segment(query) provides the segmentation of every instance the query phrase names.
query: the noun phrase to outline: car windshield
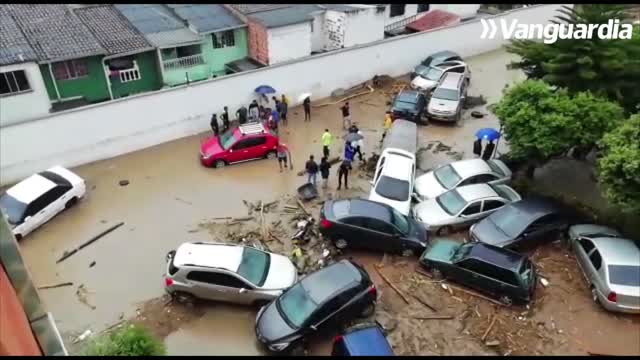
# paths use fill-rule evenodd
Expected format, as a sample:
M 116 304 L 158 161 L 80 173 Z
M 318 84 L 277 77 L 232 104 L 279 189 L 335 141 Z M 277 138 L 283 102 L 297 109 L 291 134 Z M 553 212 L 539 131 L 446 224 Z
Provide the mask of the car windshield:
M 26 209 L 27 205 L 19 201 L 13 197 L 7 194 L 5 194 L 0 197 L 0 207 L 5 215 L 8 221 L 12 225 L 17 225 L 21 223 Z
M 418 74 L 422 77 L 429 80 L 435 81 L 439 80 L 443 72 L 443 70 L 438 68 L 432 67 L 428 67 L 430 68 L 424 68 L 419 70 Z
M 503 187 L 502 186 L 489 184 L 489 185 L 498 195 L 504 199 L 508 200 L 512 199 L 512 195 Z
M 410 229 L 410 225 L 406 217 L 395 209 L 393 207 L 392 210 L 393 218 L 392 220 L 394 225 L 404 234 L 408 234 Z
M 236 140 L 234 136 L 232 131 L 228 131 L 228 132 L 222 134 L 219 139 L 220 145 L 224 150 L 228 149 L 234 144 Z
M 446 100 L 455 101 L 459 100 L 458 91 L 453 89 L 439 88 L 437 88 L 433 93 L 432 98 Z
M 458 191 L 454 189 L 446 192 L 435 198 L 437 202 L 448 214 L 453 215 L 457 215 L 467 204 L 467 203 L 458 192 Z
M 512 237 L 518 236 L 524 229 L 528 225 L 522 221 L 529 221 L 529 217 L 523 214 L 519 211 L 513 208 L 508 208 L 505 206 L 500 210 L 504 209 L 504 211 L 498 211 L 494 213 L 487 218 L 490 221 L 501 231 L 506 235 Z
M 415 104 L 413 103 L 401 101 L 396 101 L 394 104 L 394 110 L 412 110 L 415 108 Z
M 296 328 L 300 328 L 318 306 L 309 296 L 300 282 L 292 287 L 279 298 L 277 302 L 277 306 L 280 313 L 282 315 L 286 322 Z
M 238 269 L 238 274 L 257 286 L 262 286 L 266 280 L 269 271 L 270 259 L 270 255 L 266 253 L 250 247 L 245 247 L 242 256 L 241 263 Z
M 409 199 L 409 191 L 410 185 L 408 181 L 390 177 L 385 175 L 381 176 L 375 189 L 376 193 L 379 195 L 392 200 L 401 201 L 405 201 Z
M 470 244 L 466 244 L 462 245 L 456 249 L 451 259 L 453 261 L 451 262 L 456 262 L 462 259 L 467 256 L 470 252 L 473 245 L 474 244 L 468 243 Z
M 461 178 L 455 170 L 451 165 L 446 165 L 435 170 L 434 175 L 436 179 L 444 188 L 449 189 L 454 188 L 461 179 Z
M 494 172 L 503 176 L 505 175 L 505 173 L 503 169 L 494 161 L 492 160 L 487 160 L 486 162 L 492 170 Z
M 640 267 L 633 265 L 608 265 L 609 279 L 612 284 L 627 286 L 640 287 Z

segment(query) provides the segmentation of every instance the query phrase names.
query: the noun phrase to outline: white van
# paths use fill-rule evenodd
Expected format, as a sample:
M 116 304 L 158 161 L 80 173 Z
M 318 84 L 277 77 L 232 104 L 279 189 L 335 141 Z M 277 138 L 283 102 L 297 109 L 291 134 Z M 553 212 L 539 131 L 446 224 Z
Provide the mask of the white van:
M 396 148 L 388 148 L 383 151 L 380 157 L 377 164 L 374 178 L 371 182 L 372 186 L 368 200 L 374 201 L 386 204 L 394 208 L 404 215 L 409 216 L 413 194 L 416 164 L 415 154 Z

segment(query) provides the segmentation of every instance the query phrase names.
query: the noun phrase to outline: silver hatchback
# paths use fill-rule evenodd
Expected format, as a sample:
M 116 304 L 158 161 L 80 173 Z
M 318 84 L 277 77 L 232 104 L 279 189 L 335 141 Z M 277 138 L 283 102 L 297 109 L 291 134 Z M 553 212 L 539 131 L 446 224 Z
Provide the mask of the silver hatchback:
M 252 247 L 219 243 L 197 242 L 183 243 L 176 251 L 172 251 L 167 254 L 167 272 L 165 276 L 165 290 L 179 302 L 186 303 L 192 303 L 196 298 L 253 305 L 264 305 L 277 297 L 297 281 L 297 270 L 293 263 L 286 257 L 281 255 L 265 252 Z
M 593 300 L 609 311 L 632 313 L 640 313 L 640 249 L 633 240 L 623 238 L 620 233 L 613 229 L 600 225 L 583 224 L 571 226 L 568 232 L 570 245 L 576 254 L 577 261 L 591 289 Z

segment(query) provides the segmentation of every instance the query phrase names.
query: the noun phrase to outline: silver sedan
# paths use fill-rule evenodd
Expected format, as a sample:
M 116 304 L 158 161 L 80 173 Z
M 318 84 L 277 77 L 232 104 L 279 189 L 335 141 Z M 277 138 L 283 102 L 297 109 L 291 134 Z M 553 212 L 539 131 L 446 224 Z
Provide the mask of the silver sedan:
M 570 245 L 576 255 L 577 261 L 591 289 L 593 300 L 609 311 L 632 313 L 640 313 L 640 249 L 633 240 L 623 238 L 621 234 L 614 229 L 600 225 L 583 224 L 572 226 L 568 232 Z

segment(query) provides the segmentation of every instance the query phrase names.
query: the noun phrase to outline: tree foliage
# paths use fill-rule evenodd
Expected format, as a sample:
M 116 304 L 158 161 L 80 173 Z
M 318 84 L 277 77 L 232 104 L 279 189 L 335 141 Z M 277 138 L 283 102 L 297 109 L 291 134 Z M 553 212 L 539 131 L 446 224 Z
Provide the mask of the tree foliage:
M 604 156 L 600 158 L 598 163 L 600 184 L 603 188 L 606 197 L 613 203 L 628 211 L 640 214 L 640 114 L 635 114 L 620 126 L 605 135 L 601 143 L 603 150 Z
M 532 40 L 513 40 L 507 47 L 507 51 L 521 56 L 521 60 L 510 64 L 510 67 L 522 69 L 530 79 L 541 79 L 553 85 L 566 88 L 571 92 L 590 91 L 595 94 L 617 101 L 629 112 L 636 112 L 640 103 L 640 44 L 640 31 L 636 25 L 631 39 L 600 39 L 594 34 L 593 39 L 558 39 L 555 43 L 547 44 Z M 605 24 L 610 19 L 626 19 L 624 6 L 613 4 L 581 4 L 574 9 L 564 6 L 556 17 L 556 23 L 577 24 Z
M 589 91 L 570 94 L 564 89 L 554 89 L 542 80 L 527 80 L 508 89 L 495 109 L 495 113 L 499 118 L 511 150 L 510 154 L 514 159 L 527 160 L 530 164 L 541 165 L 552 157 L 566 154 L 572 147 L 592 147 L 601 139 L 604 133 L 615 127 L 617 123 L 623 119 L 623 110 L 619 105 L 603 98 L 594 96 Z
M 162 342 L 156 339 L 145 329 L 137 326 L 127 326 L 105 335 L 91 341 L 84 350 L 84 355 L 97 356 L 158 356 L 166 354 L 165 346 Z

